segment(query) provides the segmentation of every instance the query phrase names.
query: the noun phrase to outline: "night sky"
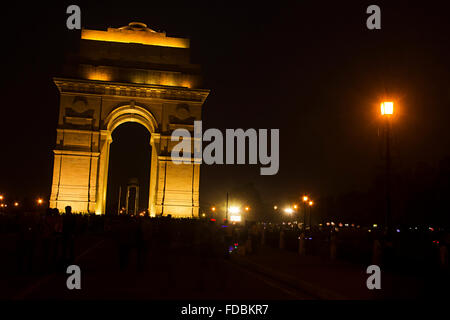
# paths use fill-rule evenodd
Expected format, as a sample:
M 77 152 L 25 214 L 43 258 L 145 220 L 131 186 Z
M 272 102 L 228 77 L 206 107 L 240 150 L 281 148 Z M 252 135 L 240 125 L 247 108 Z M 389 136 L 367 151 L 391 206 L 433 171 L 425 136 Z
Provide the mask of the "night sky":
M 443 3 L 423 2 L 414 5 L 406 1 L 375 2 L 381 7 L 382 29 L 371 31 L 366 28 L 366 8 L 374 1 L 358 3 L 337 0 L 328 5 L 321 1 L 263 2 L 221 2 L 222 4 L 187 2 L 180 6 L 172 2 L 139 1 L 77 2 L 82 12 L 82 28 L 105 30 L 109 27 L 121 27 L 132 21 L 142 21 L 152 29 L 166 31 L 167 35 L 191 38 L 192 62 L 202 65 L 205 88 L 212 90 L 203 109 L 203 128 L 280 128 L 280 170 L 276 176 L 259 176 L 259 165 L 201 166 L 201 203 L 205 205 L 224 201 L 226 192 L 239 185 L 253 183 L 267 203 L 275 203 L 282 197 L 300 195 L 304 190 L 316 196 L 337 195 L 354 190 L 365 190 L 370 187 L 382 162 L 378 132 L 380 127 L 379 102 L 387 96 L 396 102 L 392 150 L 393 162 L 398 170 L 408 170 L 423 161 L 433 166 L 450 153 L 450 83 L 449 79 L 450 53 L 450 25 L 449 12 Z M 20 2 L 8 6 L 2 5 L 2 58 L 0 136 L 0 192 L 20 197 L 49 197 L 50 193 L 58 111 L 58 92 L 51 79 L 58 75 L 65 53 L 75 48 L 81 32 L 66 30 L 66 7 L 73 2 L 63 2 L 50 5 L 40 2 L 25 5 Z M 137 130 L 128 130 L 129 140 Z

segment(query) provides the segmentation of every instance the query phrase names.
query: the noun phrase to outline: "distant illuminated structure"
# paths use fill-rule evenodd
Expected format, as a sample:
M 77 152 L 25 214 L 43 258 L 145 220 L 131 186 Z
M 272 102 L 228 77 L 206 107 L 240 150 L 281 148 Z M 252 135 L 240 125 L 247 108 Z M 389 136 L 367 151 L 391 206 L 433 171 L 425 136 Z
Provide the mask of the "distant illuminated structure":
M 54 151 L 54 168 L 50 206 L 63 210 L 69 204 L 75 212 L 88 212 L 105 214 L 109 156 L 112 132 L 120 125 L 127 122 L 136 122 L 147 128 L 151 135 L 150 144 L 152 148 L 149 196 L 149 211 L 152 216 L 170 214 L 174 217 L 197 217 L 199 209 L 199 185 L 200 161 L 192 157 L 191 164 L 174 164 L 170 158 L 171 149 L 178 142 L 171 142 L 170 135 L 174 129 L 183 128 L 193 131 L 193 121 L 201 119 L 201 110 L 210 90 L 200 89 L 200 68 L 190 63 L 189 39 L 170 37 L 150 29 L 143 23 L 134 22 L 122 28 L 110 28 L 106 31 L 82 30 L 79 53 L 70 55 L 61 76 L 53 79 L 60 93 L 60 106 L 56 147 Z
M 139 211 L 139 183 L 137 178 L 131 178 L 127 185 L 126 204 L 126 212 L 129 214 L 137 215 Z M 132 203 L 133 198 L 134 200 L 134 204 Z

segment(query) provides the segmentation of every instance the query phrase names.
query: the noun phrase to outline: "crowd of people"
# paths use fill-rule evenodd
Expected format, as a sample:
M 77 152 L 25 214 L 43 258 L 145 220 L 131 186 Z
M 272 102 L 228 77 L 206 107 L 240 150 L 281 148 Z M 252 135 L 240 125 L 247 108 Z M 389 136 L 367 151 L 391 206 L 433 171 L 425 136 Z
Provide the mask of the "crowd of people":
M 315 226 L 306 230 L 296 224 L 248 222 L 232 223 L 210 219 L 172 219 L 168 217 L 149 218 L 149 216 L 115 215 L 74 214 L 68 206 L 62 215 L 55 209 L 48 209 L 44 212 L 17 212 L 12 216 L 1 216 L 1 232 L 16 234 L 15 249 L 17 271 L 23 273 L 33 272 L 38 269 L 50 272 L 75 262 L 78 239 L 92 234 L 113 242 L 117 252 L 118 267 L 122 270 L 128 269 L 131 257 L 136 257 L 135 264 L 139 270 L 144 270 L 148 265 L 149 255 L 168 256 L 180 253 L 193 255 L 207 261 L 219 260 L 233 254 L 245 255 L 258 253 L 263 245 L 294 251 L 298 251 L 304 240 L 304 254 L 315 255 L 334 255 L 346 259 L 361 263 L 371 263 L 376 259 L 377 249 L 383 247 L 384 258 L 391 253 L 390 262 L 399 259 L 424 258 L 421 260 L 443 265 L 448 264 L 449 233 L 419 233 L 396 232 L 390 241 L 385 241 L 380 231 L 354 228 L 331 228 Z
M 18 211 L 8 216 L 4 215 L 0 217 L 1 228 L 0 233 L 14 235 L 13 243 L 16 266 L 15 270 L 20 273 L 29 273 L 39 271 L 50 272 L 60 269 L 75 262 L 77 247 L 80 239 L 94 235 L 97 239 L 102 238 L 112 242 L 117 250 L 117 258 L 119 269 L 124 270 L 129 266 L 131 257 L 137 257 L 136 265 L 140 271 L 148 265 L 148 255 L 168 256 L 180 252 L 200 257 L 204 260 L 211 260 L 228 257 L 230 253 L 234 252 L 251 238 L 254 250 L 258 247 L 260 240 L 259 232 L 255 230 L 256 223 L 246 226 L 201 219 L 173 219 L 169 217 L 152 218 L 148 216 L 116 215 L 74 214 L 70 207 L 66 207 L 65 213 L 60 214 L 57 209 L 48 209 L 44 212 L 24 212 Z

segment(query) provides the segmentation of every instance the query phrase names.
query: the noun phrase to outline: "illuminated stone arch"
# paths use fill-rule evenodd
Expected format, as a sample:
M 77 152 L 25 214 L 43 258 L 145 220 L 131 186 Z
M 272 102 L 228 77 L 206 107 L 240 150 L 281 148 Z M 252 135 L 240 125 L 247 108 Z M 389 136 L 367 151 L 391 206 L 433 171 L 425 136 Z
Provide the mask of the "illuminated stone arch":
M 150 134 L 155 133 L 158 129 L 158 124 L 155 118 L 152 113 L 145 108 L 139 106 L 133 105 L 122 105 L 112 110 L 106 118 L 105 121 L 106 129 L 111 133 L 121 124 L 128 122 L 136 122 L 141 124 L 146 127 Z
M 151 162 L 149 207 L 151 215 L 163 215 L 170 214 L 175 217 L 189 217 L 198 216 L 199 206 L 199 184 L 200 164 L 192 159 L 191 163 L 175 164 L 171 161 L 170 153 L 176 142 L 170 142 L 171 132 L 179 128 L 184 128 L 192 132 L 194 120 L 201 120 L 202 107 L 210 91 L 200 88 L 199 66 L 190 63 L 189 39 L 169 37 L 164 33 L 155 32 L 141 23 L 132 23 L 124 28 L 109 28 L 105 31 L 83 29 L 76 59 L 68 59 L 61 77 L 53 79 L 60 95 L 56 145 L 54 149 L 54 164 L 50 207 L 64 211 L 64 206 L 71 205 L 74 212 L 105 213 L 109 157 L 112 132 L 121 124 L 127 122 L 138 122 L 149 130 L 152 150 Z
M 120 105 L 112 110 L 105 119 L 104 123 L 108 144 L 103 158 L 100 165 L 104 167 L 103 176 L 99 178 L 104 182 L 99 184 L 100 188 L 99 193 L 100 197 L 97 202 L 96 212 L 100 213 L 105 211 L 106 205 L 107 184 L 110 153 L 110 148 L 109 144 L 112 143 L 112 134 L 116 128 L 122 124 L 131 122 L 138 123 L 145 127 L 150 134 L 150 144 L 152 148 L 150 170 L 149 193 L 149 203 L 148 207 L 153 216 L 157 214 L 155 202 L 156 201 L 157 187 L 157 179 L 156 181 L 158 166 L 157 168 L 158 161 L 157 148 L 158 146 L 154 143 L 159 141 L 160 135 L 158 132 L 158 123 L 155 117 L 150 111 L 143 107 L 137 105 L 133 104 Z

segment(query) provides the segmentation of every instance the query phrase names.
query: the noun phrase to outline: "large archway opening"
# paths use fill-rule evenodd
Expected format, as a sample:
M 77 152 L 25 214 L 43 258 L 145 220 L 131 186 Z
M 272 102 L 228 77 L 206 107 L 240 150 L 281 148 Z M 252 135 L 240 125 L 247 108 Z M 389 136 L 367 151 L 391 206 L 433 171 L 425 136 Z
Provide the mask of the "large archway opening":
M 151 155 L 152 149 L 150 143 L 150 132 L 145 126 L 136 122 L 125 122 L 115 127 L 112 133 L 112 142 L 110 146 L 106 203 L 106 213 L 111 214 L 124 213 L 141 212 L 148 209 L 149 201 L 150 176 L 151 164 Z

